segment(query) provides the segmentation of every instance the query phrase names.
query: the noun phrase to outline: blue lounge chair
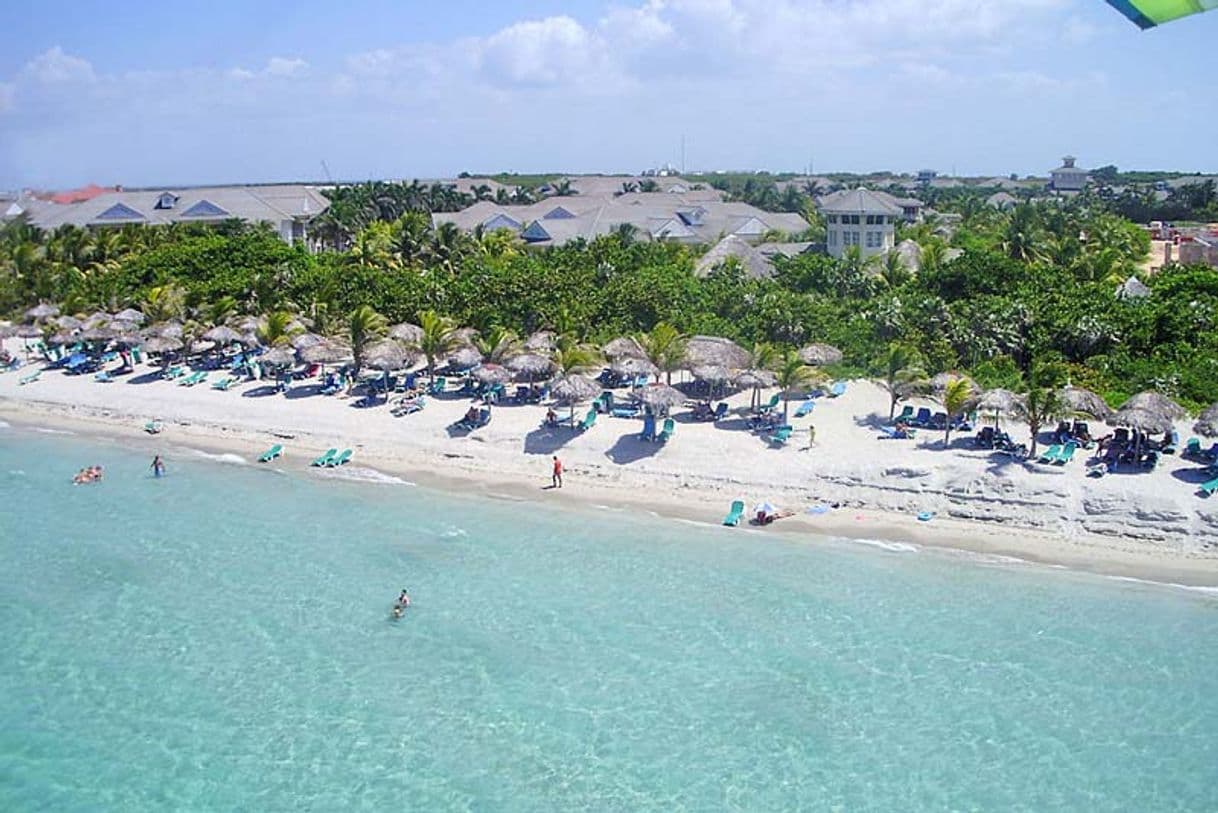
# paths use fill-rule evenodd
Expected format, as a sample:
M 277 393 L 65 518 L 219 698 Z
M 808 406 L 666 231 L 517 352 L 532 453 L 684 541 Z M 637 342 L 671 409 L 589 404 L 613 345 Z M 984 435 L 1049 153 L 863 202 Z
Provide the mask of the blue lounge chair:
M 1200 458 L 1202 453 L 1201 446 L 1201 442 L 1199 438 L 1193 437 L 1188 440 L 1180 456 L 1187 459 L 1194 458 Z
M 723 521 L 723 526 L 733 527 L 737 527 L 743 516 L 745 508 L 745 503 L 740 500 L 736 500 L 731 505 L 729 512 Z
M 880 434 L 880 439 L 910 439 L 914 437 L 916 430 L 908 429 L 898 430 L 892 427 L 887 427 L 881 426 L 878 430 Z
M 1054 461 L 1054 463 L 1063 465 L 1071 462 L 1079 444 L 1073 440 L 1064 445 Z
M 918 427 L 926 427 L 930 424 L 932 416 L 930 408 L 923 407 L 918 409 L 916 415 L 909 421 L 910 425 Z
M 331 448 L 320 456 L 312 461 L 311 465 L 315 467 L 323 467 L 328 465 L 330 460 L 332 460 L 338 452 L 337 448 Z
M 103 370 L 95 374 L 94 380 L 99 383 L 110 383 L 114 381 L 114 377 L 109 374 L 108 372 Z
M 353 453 L 351 449 L 345 449 L 338 455 L 330 458 L 325 464 L 326 467 L 338 467 L 347 464 L 350 460 Z
M 425 397 L 421 395 L 413 398 L 404 398 L 391 410 L 391 414 L 395 417 L 399 417 L 421 411 L 425 405 Z
M 637 418 L 640 410 L 639 404 L 618 404 L 612 409 L 611 413 L 614 417 L 623 418 Z
M 166 369 L 162 374 L 162 378 L 166 380 L 174 380 L 179 378 L 186 374 L 185 368 L 176 365 Z
M 666 419 L 663 425 L 663 429 L 655 439 L 658 442 L 665 443 L 672 437 L 675 432 L 675 421 L 671 417 Z
M 275 444 L 259 457 L 259 462 L 264 463 L 269 462 L 281 456 L 284 450 L 283 446 L 279 444 Z
M 826 395 L 831 398 L 837 398 L 846 393 L 847 386 L 845 382 L 840 381 L 834 383 Z
M 644 420 L 644 426 L 639 438 L 644 441 L 654 441 L 656 438 L 656 429 L 655 418 L 651 415 L 647 415 Z
M 804 417 L 812 412 L 815 406 L 814 400 L 808 399 L 803 402 L 797 409 L 794 414 L 795 417 Z
M 721 402 L 717 406 L 713 415 L 713 420 L 717 422 L 727 417 L 729 410 L 729 405 L 725 402 Z
M 233 377 L 225 377 L 215 381 L 210 385 L 213 390 L 226 391 L 238 381 L 238 379 Z
M 163 423 L 159 420 L 154 419 L 146 423 L 143 430 L 149 434 L 159 434 L 163 429 Z

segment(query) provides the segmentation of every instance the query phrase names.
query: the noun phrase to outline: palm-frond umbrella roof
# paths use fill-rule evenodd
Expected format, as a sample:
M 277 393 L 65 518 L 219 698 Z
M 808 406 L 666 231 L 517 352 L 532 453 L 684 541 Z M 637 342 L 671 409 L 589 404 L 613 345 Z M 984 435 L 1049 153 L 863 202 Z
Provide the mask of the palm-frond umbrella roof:
M 598 395 L 601 389 L 598 383 L 581 374 L 571 374 L 557 379 L 551 387 L 551 394 L 558 402 L 573 404 L 588 400 Z
M 448 355 L 448 362 L 455 367 L 465 369 L 473 368 L 482 362 L 482 355 L 476 348 L 471 345 L 463 345 Z
M 1122 410 L 1129 408 L 1144 409 L 1159 413 L 1172 420 L 1184 418 L 1188 416 L 1187 410 L 1170 398 L 1158 392 L 1149 390 L 1137 394 L 1128 399 L 1122 406 Z
M 86 341 L 108 341 L 119 335 L 119 331 L 107 325 L 99 325 L 86 330 L 81 333 L 81 338 Z
M 58 306 L 47 303 L 42 303 L 27 310 L 25 314 L 28 319 L 40 320 L 55 316 L 59 314 L 60 310 Z
M 553 331 L 545 330 L 541 330 L 530 335 L 525 341 L 523 346 L 526 350 L 533 351 L 542 351 L 547 352 L 554 349 L 556 340 L 556 336 Z
M 823 366 L 837 364 L 843 360 L 844 356 L 841 350 L 828 344 L 814 343 L 799 350 L 798 358 L 806 364 L 814 366 Z
M 317 334 L 308 332 L 295 335 L 290 340 L 290 344 L 294 349 L 299 350 L 325 342 L 325 338 Z
M 979 410 L 1004 414 L 1011 414 L 1017 412 L 1024 402 L 1023 396 L 1004 388 L 993 388 L 983 392 L 978 401 L 977 406 Z
M 48 340 L 48 344 L 62 346 L 72 343 L 76 340 L 77 334 L 73 331 L 61 331 L 52 335 Z
M 289 346 L 277 346 L 269 349 L 260 355 L 259 359 L 265 363 L 278 366 L 291 365 L 296 361 L 296 352 Z
M 0 340 L 12 337 L 17 335 L 17 327 L 7 322 L 0 322 Z
M 368 346 L 363 352 L 363 366 L 373 369 L 384 371 L 403 369 L 413 365 L 417 358 L 415 354 L 407 349 L 399 342 L 392 339 L 383 339 Z
M 392 326 L 388 332 L 388 337 L 410 343 L 417 343 L 422 339 L 424 332 L 421 327 L 412 323 L 404 322 Z
M 756 388 L 766 388 L 776 386 L 777 380 L 776 374 L 772 371 L 758 368 L 750 368 L 742 371 L 735 376 L 733 380 L 736 386 Z
M 144 333 L 146 337 L 150 338 L 156 336 L 171 338 L 181 338 L 183 334 L 183 326 L 179 323 L 175 321 L 169 321 L 155 324 L 145 329 Z
M 659 372 L 658 367 L 645 358 L 630 356 L 620 356 L 610 365 L 610 369 L 619 376 L 634 376 L 643 375 L 650 376 L 655 375 Z
M 142 346 L 144 340 L 140 333 L 134 329 L 119 331 L 114 337 L 113 342 L 129 347 L 135 347 Z
M 731 377 L 731 373 L 725 366 L 713 365 L 701 365 L 693 368 L 691 372 L 694 378 L 700 381 L 709 382 L 727 382 Z
M 151 353 L 162 353 L 180 350 L 184 346 L 182 340 L 175 337 L 159 335 L 154 335 L 145 340 L 142 346 L 145 351 Z
M 543 375 L 549 373 L 553 368 L 553 361 L 544 355 L 534 353 L 522 353 L 508 359 L 505 366 L 513 372 L 531 375 Z
M 638 398 L 645 404 L 654 408 L 670 408 L 684 403 L 685 395 L 678 390 L 665 384 L 653 383 L 639 390 Z
M 493 385 L 506 383 L 512 380 L 514 376 L 513 372 L 507 368 L 497 364 L 485 364 L 473 371 L 472 376 L 481 383 Z
M 145 320 L 145 315 L 139 310 L 132 308 L 127 308 L 114 315 L 114 319 L 121 321 L 130 322 L 140 326 Z
M 262 344 L 262 339 L 255 330 L 250 332 L 246 332 L 241 334 L 238 340 L 240 343 L 248 347 L 254 347 Z
M 55 324 L 60 328 L 67 330 L 74 330 L 82 327 L 82 321 L 70 315 L 62 315 L 54 319 Z
M 233 328 L 226 325 L 217 325 L 202 334 L 201 338 L 222 345 L 241 341 L 243 334 Z
M 1101 396 L 1094 392 L 1086 389 L 1072 386 L 1065 386 L 1058 393 L 1059 399 L 1068 412 L 1101 420 L 1106 419 L 1114 413 Z
M 298 350 L 298 355 L 303 362 L 310 364 L 331 364 L 341 362 L 351 358 L 351 352 L 349 348 L 330 342 L 323 342 L 318 344 Z
M 971 377 L 965 374 L 953 371 L 946 371 L 938 374 L 931 379 L 931 387 L 936 391 L 941 392 L 947 389 L 953 382 L 963 380 L 968 382 L 975 391 L 978 390 L 976 383 Z
M 1215 403 L 1202 412 L 1198 420 L 1193 427 L 1193 431 L 1206 437 L 1218 437 L 1218 403 Z
M 256 331 L 261 324 L 261 320 L 257 317 L 253 316 L 245 316 L 239 318 L 233 322 L 233 326 L 240 332 L 245 333 Z
M 472 344 L 478 333 L 477 329 L 470 327 L 463 327 L 453 331 L 453 336 L 454 340 L 462 344 Z
M 1171 431 L 1173 427 L 1173 420 L 1165 414 L 1140 407 L 1123 407 L 1107 419 L 1107 423 L 1112 426 L 1125 426 L 1150 434 L 1165 433 Z
M 613 361 L 623 358 L 646 358 L 646 352 L 637 340 L 632 337 L 625 336 L 610 340 L 602 349 L 606 358 Z
M 90 315 L 84 319 L 81 326 L 86 329 L 102 325 L 107 324 L 113 319 L 112 315 L 103 311 L 97 311 Z
M 33 338 L 42 336 L 42 328 L 36 324 L 24 324 L 15 329 L 14 335 L 21 338 Z
M 707 336 L 693 336 L 686 342 L 686 362 L 688 366 L 718 365 L 733 369 L 747 367 L 751 359 L 751 354 L 734 342 L 726 338 Z

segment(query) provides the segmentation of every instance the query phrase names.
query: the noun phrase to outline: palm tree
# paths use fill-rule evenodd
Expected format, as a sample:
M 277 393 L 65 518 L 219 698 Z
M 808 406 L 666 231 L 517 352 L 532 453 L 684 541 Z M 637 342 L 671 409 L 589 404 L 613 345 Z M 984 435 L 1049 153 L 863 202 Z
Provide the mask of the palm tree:
M 894 288 L 898 287 L 909 279 L 910 274 L 903 257 L 899 252 L 893 250 L 884 254 L 879 269 L 880 276 L 888 288 Z
M 1028 425 L 1031 433 L 1031 458 L 1036 456 L 1038 434 L 1043 426 L 1064 416 L 1068 410 L 1060 397 L 1060 389 L 1067 377 L 1060 365 L 1049 363 L 1033 363 L 1028 374 L 1027 382 L 1028 386 L 1024 398 L 1017 406 L 1018 413 Z
M 236 299 L 231 296 L 223 296 L 207 304 L 200 308 L 204 321 L 213 326 L 223 324 L 236 313 L 237 307 Z
M 890 422 L 895 414 L 895 406 L 901 401 L 911 396 L 925 383 L 926 375 L 921 365 L 920 355 L 913 347 L 893 342 L 876 361 L 876 366 L 881 370 L 883 377 L 875 382 L 888 392 L 890 400 Z
M 368 305 L 362 305 L 354 310 L 350 315 L 348 321 L 348 332 L 354 363 L 352 382 L 357 379 L 362 367 L 365 350 L 372 342 L 384 336 L 388 328 L 388 322 L 384 316 Z
M 809 388 L 818 378 L 823 378 L 823 374 L 814 368 L 804 363 L 794 349 L 788 349 L 782 358 L 775 372 L 777 385 L 780 389 L 783 401 L 783 420 L 784 424 L 788 422 L 789 404 L 791 393 L 796 390 Z
M 666 322 L 658 322 L 650 332 L 636 337 L 649 361 L 665 374 L 667 383 L 671 385 L 672 373 L 681 367 L 684 362 L 688 337 Z
M 152 287 L 148 292 L 142 304 L 141 310 L 149 322 L 153 323 L 178 318 L 183 314 L 185 307 L 185 292 L 177 285 L 171 283 L 165 285 Z
M 260 322 L 255 332 L 259 341 L 263 346 L 270 347 L 283 346 L 288 344 L 292 338 L 302 332 L 302 328 L 295 323 L 295 317 L 292 313 L 285 311 L 277 311 L 269 314 Z
M 940 398 L 947 416 L 944 445 L 949 446 L 952 423 L 956 417 L 962 414 L 975 402 L 977 394 L 972 381 L 966 377 L 957 377 L 950 380 L 945 387 Z
M 777 365 L 781 357 L 778 349 L 775 345 L 763 342 L 759 342 L 754 344 L 750 352 L 750 357 L 747 369 L 754 370 L 773 370 Z M 756 409 L 760 401 L 760 386 L 754 386 L 750 404 L 750 409 Z
M 519 351 L 521 344 L 519 338 L 512 330 L 496 325 L 477 337 L 474 341 L 475 345 L 488 363 L 501 364 L 514 354 Z
M 586 344 L 567 344 L 555 350 L 553 357 L 553 362 L 557 370 L 557 375 L 561 377 L 577 373 L 589 372 L 598 368 L 603 362 L 603 358 L 596 348 Z
M 434 380 L 435 361 L 453 351 L 460 343 L 455 322 L 450 318 L 439 314 L 432 309 L 419 314 L 419 326 L 423 332 L 416 344 L 417 349 L 426 357 L 429 377 Z

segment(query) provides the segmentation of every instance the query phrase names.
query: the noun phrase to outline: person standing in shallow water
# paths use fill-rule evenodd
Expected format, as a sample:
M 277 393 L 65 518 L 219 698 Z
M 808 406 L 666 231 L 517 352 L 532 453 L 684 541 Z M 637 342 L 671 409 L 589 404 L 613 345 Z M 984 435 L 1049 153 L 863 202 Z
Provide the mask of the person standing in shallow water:
M 165 473 L 165 465 L 160 455 L 155 455 L 150 467 L 153 471 L 155 477 L 160 478 Z
M 562 462 L 557 455 L 553 455 L 552 482 L 552 488 L 561 488 L 563 484 L 563 466 Z

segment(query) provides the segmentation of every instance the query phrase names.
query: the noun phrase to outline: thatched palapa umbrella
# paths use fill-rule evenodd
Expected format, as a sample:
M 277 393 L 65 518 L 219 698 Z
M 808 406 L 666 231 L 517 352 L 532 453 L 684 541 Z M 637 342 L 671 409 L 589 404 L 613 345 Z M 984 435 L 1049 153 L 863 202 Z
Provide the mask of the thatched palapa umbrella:
M 55 324 L 59 327 L 66 330 L 75 330 L 81 328 L 82 324 L 81 320 L 69 315 L 63 315 L 54 319 Z
M 830 345 L 821 343 L 814 343 L 799 350 L 798 355 L 799 359 L 810 366 L 825 366 L 840 363 L 844 357 L 842 351 Z
M 550 352 L 555 348 L 556 336 L 553 331 L 543 330 L 534 333 L 527 338 L 523 345 L 525 350 L 532 351 Z
M 26 339 L 40 337 L 44 334 L 42 328 L 36 324 L 24 324 L 16 328 L 14 332 L 15 336 Z
M 1101 396 L 1089 390 L 1072 386 L 1067 386 L 1058 391 L 1058 397 L 1067 411 L 1075 415 L 1085 416 L 1101 420 L 1105 420 L 1114 413 Z
M 465 345 L 458 348 L 449 355 L 448 360 L 449 364 L 459 369 L 470 369 L 477 366 L 482 362 L 482 355 L 477 349 L 471 345 Z
M 109 341 L 115 338 L 120 332 L 107 325 L 105 326 L 96 326 L 86 330 L 81 333 L 81 338 L 86 341 L 95 342 Z
M 233 324 L 236 330 L 242 333 L 246 333 L 255 332 L 261 325 L 261 321 L 258 317 L 252 316 L 245 316 L 236 320 Z
M 658 367 L 645 358 L 633 356 L 620 356 L 609 366 L 613 373 L 625 377 L 635 377 L 640 375 L 651 376 L 658 375 L 659 371 Z
M 627 358 L 646 358 L 646 353 L 637 340 L 632 337 L 619 337 L 606 344 L 602 349 L 605 357 L 611 361 Z
M 575 415 L 575 405 L 595 397 L 600 392 L 600 387 L 595 381 L 581 374 L 570 374 L 556 380 L 551 388 L 551 394 L 557 402 L 569 404 L 571 409 L 570 420 L 574 425 Z
M 1215 403 L 1202 412 L 1198 420 L 1193 427 L 1193 431 L 1208 438 L 1218 437 L 1218 403 Z
M 47 303 L 40 303 L 40 304 L 27 310 L 25 314 L 27 318 L 34 320 L 42 320 L 57 316 L 60 312 L 59 306 Z
M 7 322 L 0 322 L 0 340 L 6 339 L 17 335 L 17 327 Z
M 1000 417 L 1015 414 L 1020 410 L 1024 402 L 1023 396 L 1003 388 L 994 388 L 983 392 L 977 404 L 977 408 L 984 412 L 991 412 L 996 426 Z
M 299 333 L 291 338 L 290 344 L 294 349 L 299 350 L 326 342 L 323 336 L 312 333 Z
M 390 338 L 412 344 L 418 343 L 422 338 L 424 334 L 423 330 L 420 326 L 407 322 L 394 325 L 389 329 L 388 334 Z
M 391 339 L 383 339 L 368 346 L 364 351 L 361 365 L 370 369 L 382 371 L 384 375 L 386 400 L 389 396 L 389 373 L 412 365 L 417 357 L 409 351 L 398 341 Z
M 1164 414 L 1143 408 L 1134 406 L 1135 407 L 1124 407 L 1108 418 L 1107 423 L 1112 426 L 1123 426 L 1138 430 L 1144 433 L 1154 434 L 1171 432 L 1174 423 L 1171 418 Z
M 299 350 L 298 354 L 302 362 L 309 364 L 332 364 L 341 362 L 351 358 L 351 352 L 349 348 L 330 342 L 324 342 Z
M 47 340 L 49 344 L 63 346 L 71 343 L 76 340 L 76 333 L 72 331 L 61 331 L 54 334 Z
M 179 323 L 175 321 L 169 321 L 156 324 L 145 329 L 144 334 L 147 338 L 160 337 L 180 339 L 183 335 L 183 326 Z
M 238 342 L 242 340 L 242 333 L 226 325 L 217 325 L 202 334 L 201 338 L 207 341 L 213 342 L 219 345 L 223 345 Z
M 146 317 L 141 311 L 131 308 L 127 308 L 114 315 L 114 319 L 120 321 L 129 322 L 138 325 L 142 325 Z
M 710 364 L 712 365 L 703 365 L 692 368 L 691 373 L 696 380 L 712 383 L 722 383 L 728 381 L 731 377 L 729 370 L 724 366 Z
M 673 407 L 684 403 L 685 399 L 684 394 L 672 387 L 665 384 L 655 383 L 642 388 L 639 394 L 640 401 L 657 412 L 663 414 Z
M 97 311 L 84 319 L 81 325 L 84 329 L 87 329 L 108 324 L 113 318 L 110 314 L 104 311 Z
M 167 336 L 158 336 L 154 335 L 146 339 L 143 344 L 143 349 L 149 353 L 156 354 L 172 352 L 180 350 L 184 346 L 182 341 L 178 338 Z
M 686 342 L 686 364 L 690 367 L 709 365 L 717 365 L 733 369 L 738 369 L 747 367 L 752 357 L 750 353 L 729 339 L 709 336 L 693 336 Z
M 1172 420 L 1181 419 L 1188 417 L 1187 410 L 1170 398 L 1156 391 L 1144 391 L 1131 397 L 1122 405 L 1121 410 L 1130 409 L 1142 409 L 1158 413 Z
M 534 353 L 525 353 L 514 356 L 507 361 L 505 366 L 513 372 L 527 376 L 528 381 L 531 385 L 538 376 L 548 375 L 553 368 L 553 362 L 546 356 Z
M 296 360 L 296 352 L 289 346 L 280 345 L 270 348 L 259 357 L 260 361 L 273 366 L 285 366 L 294 364 Z
M 507 368 L 497 364 L 484 364 L 472 372 L 472 375 L 476 380 L 485 385 L 492 385 L 505 384 L 513 379 L 514 375 L 512 371 Z

